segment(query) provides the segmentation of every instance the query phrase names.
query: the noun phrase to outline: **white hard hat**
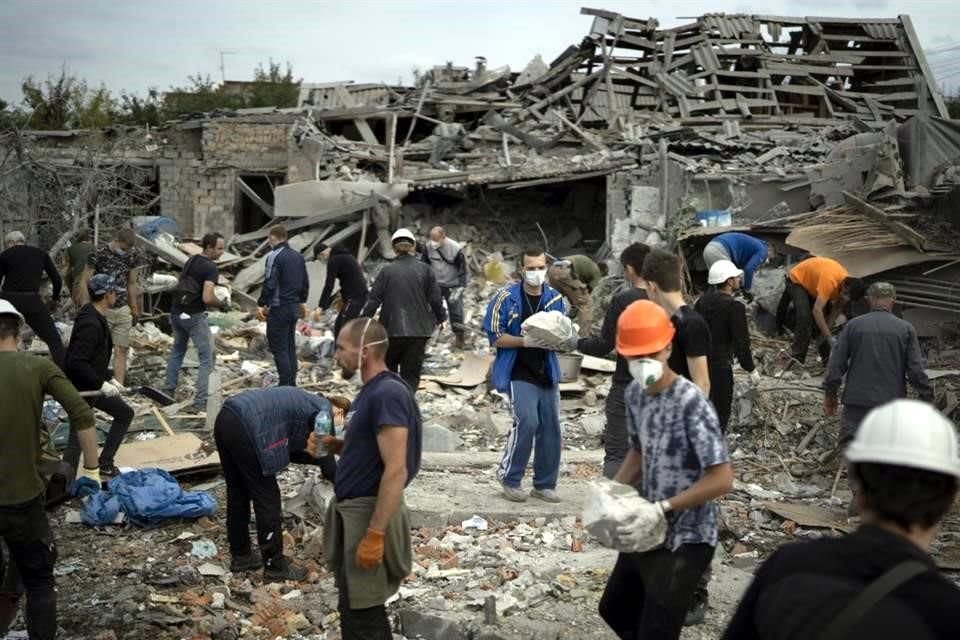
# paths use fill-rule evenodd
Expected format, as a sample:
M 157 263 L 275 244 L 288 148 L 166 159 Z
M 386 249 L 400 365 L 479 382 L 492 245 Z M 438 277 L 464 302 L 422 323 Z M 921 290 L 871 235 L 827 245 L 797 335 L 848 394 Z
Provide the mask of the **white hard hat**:
M 407 240 L 410 242 L 415 244 L 416 242 L 414 235 L 408 230 L 404 228 L 400 228 L 393 234 L 391 239 L 391 243 L 395 243 L 402 240 Z
M 18 317 L 21 322 L 24 321 L 24 317 L 8 300 L 4 299 L 0 299 L 0 315 L 14 315 Z
M 956 430 L 952 422 L 927 403 L 910 399 L 898 399 L 871 410 L 859 426 L 856 436 L 844 453 L 850 462 L 875 463 L 909 467 L 960 477 L 960 455 L 958 449 Z
M 743 275 L 743 271 L 737 267 L 734 263 L 728 260 L 719 260 L 710 267 L 708 275 L 708 284 L 713 285 L 721 284 L 731 277 L 739 277 Z

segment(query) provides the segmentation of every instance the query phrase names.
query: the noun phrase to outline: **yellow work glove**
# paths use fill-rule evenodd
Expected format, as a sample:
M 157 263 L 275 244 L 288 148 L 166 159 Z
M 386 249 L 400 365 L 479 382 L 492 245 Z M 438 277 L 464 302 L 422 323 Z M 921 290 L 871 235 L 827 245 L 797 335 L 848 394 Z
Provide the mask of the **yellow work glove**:
M 364 569 L 372 569 L 382 563 L 384 555 L 384 532 L 368 528 L 364 536 L 361 540 L 357 548 L 356 557 L 357 564 Z

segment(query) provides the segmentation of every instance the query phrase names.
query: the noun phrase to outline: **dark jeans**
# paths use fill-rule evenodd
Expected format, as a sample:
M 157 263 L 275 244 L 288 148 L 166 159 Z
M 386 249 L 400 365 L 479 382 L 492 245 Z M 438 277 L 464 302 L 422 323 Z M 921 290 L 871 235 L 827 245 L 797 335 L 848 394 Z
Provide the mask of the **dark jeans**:
M 458 287 L 440 287 L 441 294 L 447 306 L 450 325 L 452 332 L 457 335 L 462 335 L 464 332 L 464 317 L 462 297 L 462 292 L 459 298 L 451 300 L 450 294 Z
M 33 331 L 35 335 L 47 345 L 52 359 L 56 365 L 62 369 L 64 365 L 65 351 L 62 340 L 48 309 L 40 295 L 36 293 L 2 292 L 0 298 L 4 298 L 11 302 L 24 317 L 24 321 Z
M 385 359 L 388 369 L 399 375 L 410 386 L 413 393 L 417 392 L 422 371 L 428 337 L 390 337 L 388 348 Z
M 714 547 L 706 544 L 684 544 L 674 552 L 661 548 L 643 553 L 620 553 L 599 604 L 600 615 L 617 636 L 624 640 L 675 640 L 679 638 L 687 610 L 690 604 L 700 577 L 709 566 L 714 553 Z
M 296 386 L 296 376 L 298 365 L 295 337 L 296 324 L 299 317 L 299 303 L 289 303 L 270 308 L 267 317 L 266 337 L 269 349 L 274 357 L 277 369 L 280 386 Z
M 724 363 L 717 363 L 709 362 L 709 368 L 710 392 L 709 397 L 715 408 L 719 421 L 721 432 L 726 433 L 731 413 L 734 394 L 734 379 L 732 367 Z
M 844 448 L 852 441 L 855 436 L 860 424 L 866 416 L 874 407 L 843 404 L 840 419 L 840 428 L 839 447 Z
M 336 583 L 338 591 L 338 608 L 340 619 L 342 640 L 392 640 L 393 637 L 386 611 L 385 604 L 365 609 L 350 609 L 349 604 L 349 593 L 346 578 L 346 563 L 354 559 L 341 551 L 342 563 L 340 570 L 336 572 Z M 337 514 L 337 523 L 341 545 L 344 538 L 343 524 L 342 517 Z
M 790 324 L 788 320 L 789 310 L 792 304 L 794 312 L 793 328 L 794 335 L 791 351 L 792 357 L 801 363 L 805 362 L 810 341 L 814 332 L 819 333 L 819 329 L 816 325 L 813 318 L 812 309 L 815 299 L 802 286 L 798 285 L 787 279 L 786 287 L 778 304 L 777 317 L 777 326 L 778 330 Z M 821 339 L 818 343 L 818 352 L 825 363 L 829 359 L 830 351 L 829 343 Z M 829 311 L 825 307 L 824 314 Z
M 334 338 L 337 338 L 344 324 L 353 319 L 359 317 L 361 311 L 365 305 L 367 300 L 367 295 L 365 295 L 345 301 L 344 305 L 336 318 L 334 326 Z
M 626 384 L 614 381 L 612 384 L 606 400 L 605 409 L 606 422 L 603 434 L 604 455 L 603 472 L 604 477 L 612 479 L 625 459 L 629 449 L 625 399 Z
M 126 435 L 129 427 L 134 417 L 134 410 L 120 397 L 105 397 L 101 396 L 87 400 L 92 406 L 105 412 L 113 418 L 108 435 L 99 457 L 99 463 L 101 467 L 113 465 L 115 455 Z M 75 431 L 71 429 L 69 434 L 68 443 L 63 455 L 63 460 L 77 470 L 81 452 L 78 439 Z
M 44 498 L 42 494 L 30 501 L 16 505 L 0 506 L 0 535 L 7 544 L 11 560 L 16 566 L 26 591 L 26 624 L 30 640 L 51 640 L 56 637 L 57 623 L 57 603 L 53 571 L 57 556 L 57 551 L 44 509 Z M 0 566 L 0 576 L 5 574 L 4 567 Z
M 258 542 L 265 565 L 269 565 L 282 558 L 282 519 L 280 490 L 275 476 L 265 476 L 249 433 L 239 418 L 228 409 L 222 409 L 215 420 L 214 436 L 227 488 L 227 534 L 231 555 L 235 557 L 251 554 L 251 547 L 249 534 L 250 504 L 252 500 L 256 523 Z

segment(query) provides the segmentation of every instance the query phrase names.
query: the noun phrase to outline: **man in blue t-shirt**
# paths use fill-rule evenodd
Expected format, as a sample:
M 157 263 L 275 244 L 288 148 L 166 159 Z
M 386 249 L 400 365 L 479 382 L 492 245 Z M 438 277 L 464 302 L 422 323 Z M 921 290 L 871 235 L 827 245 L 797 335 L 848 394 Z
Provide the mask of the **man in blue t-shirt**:
M 632 381 L 625 392 L 628 433 L 631 447 L 613 481 L 638 488 L 642 497 L 649 501 L 648 508 L 619 530 L 621 546 L 650 549 L 642 552 L 620 552 L 599 604 L 599 613 L 619 638 L 638 637 L 668 640 L 679 638 L 689 605 L 693 600 L 701 576 L 711 563 L 718 537 L 718 506 L 714 500 L 732 490 L 733 473 L 715 410 L 699 387 L 673 371 L 668 364 L 675 328 L 666 311 L 651 301 L 640 300 L 627 307 L 618 319 L 616 352 L 627 359 Z M 654 533 L 666 524 L 665 540 L 657 546 Z
M 746 234 L 734 232 L 728 232 L 716 236 L 705 247 L 703 257 L 708 270 L 716 262 L 720 260 L 729 260 L 744 272 L 742 289 L 746 294 L 751 290 L 754 273 L 768 259 L 768 244 L 763 241 Z
M 388 370 L 385 360 L 389 342 L 385 326 L 370 318 L 357 318 L 346 323 L 337 338 L 336 361 L 344 378 L 351 379 L 358 373 L 364 385 L 352 403 L 343 440 L 328 435 L 320 440 L 325 451 L 340 455 L 335 485 L 335 500 L 328 509 L 325 527 L 325 557 L 329 568 L 336 575 L 342 634 L 344 638 L 391 640 L 392 635 L 384 604 L 395 592 L 412 567 L 412 551 L 407 512 L 402 493 L 419 471 L 422 447 L 422 419 L 412 390 L 400 376 Z

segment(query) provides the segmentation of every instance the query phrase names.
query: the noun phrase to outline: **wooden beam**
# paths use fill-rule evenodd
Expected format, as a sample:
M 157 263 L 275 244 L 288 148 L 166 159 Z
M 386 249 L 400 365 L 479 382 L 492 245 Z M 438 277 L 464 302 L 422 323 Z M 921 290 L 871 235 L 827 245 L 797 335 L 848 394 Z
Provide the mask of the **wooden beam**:
M 367 197 L 337 208 L 320 213 L 314 216 L 298 219 L 294 222 L 285 223 L 288 232 L 306 228 L 325 222 L 334 222 L 355 217 L 356 213 L 373 206 L 378 200 L 373 194 Z M 258 230 L 235 236 L 232 244 L 265 238 L 269 232 L 269 225 Z
M 353 121 L 362 137 L 367 144 L 379 145 L 380 143 L 369 126 L 365 118 L 355 118 Z M 344 107 L 350 108 L 356 106 L 355 102 L 343 85 L 338 85 L 334 87 L 334 92 Z
M 845 190 L 843 194 L 847 203 L 869 217 L 919 251 L 925 252 L 926 238 L 921 234 L 901 223 L 893 220 L 882 210 Z
M 385 147 L 387 158 L 388 179 L 387 181 L 390 185 L 394 182 L 396 167 L 395 152 L 396 144 L 397 116 L 394 112 L 387 116 L 386 123 L 386 143 Z
M 266 216 L 273 218 L 274 216 L 274 208 L 266 202 L 244 181 L 242 177 L 236 176 L 237 184 L 241 191 L 257 205 Z

